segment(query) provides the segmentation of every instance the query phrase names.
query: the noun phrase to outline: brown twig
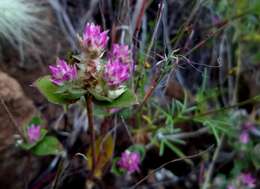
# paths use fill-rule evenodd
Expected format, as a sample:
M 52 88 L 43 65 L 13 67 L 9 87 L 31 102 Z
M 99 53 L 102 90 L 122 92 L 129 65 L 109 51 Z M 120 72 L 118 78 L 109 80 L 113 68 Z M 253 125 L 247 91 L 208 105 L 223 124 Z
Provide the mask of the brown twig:
M 14 129 L 14 131 L 15 129 L 20 136 L 21 136 L 24 141 L 27 141 L 27 139 L 23 132 L 20 130 L 12 114 L 9 110 L 9 109 L 2 98 L 1 96 L 0 98 L 2 106 L 3 104 L 4 109 L 6 112 L 11 122 Z
M 86 106 L 87 110 L 88 124 L 91 136 L 91 145 L 92 161 L 92 172 L 94 175 L 96 160 L 96 151 L 95 140 L 96 142 L 95 136 L 95 132 L 93 120 L 93 111 L 92 100 L 92 96 L 90 95 L 86 95 Z
M 195 154 L 181 158 L 175 159 L 167 162 L 158 167 L 159 168 L 154 169 L 147 175 L 137 182 L 134 186 L 130 187 L 132 189 L 136 188 L 136 187 L 144 181 L 150 176 L 159 170 L 168 165 L 172 163 L 184 160 L 189 159 L 195 158 L 201 156 L 205 153 L 209 151 L 214 146 L 210 146 L 210 147 L 203 151 L 196 154 Z
M 143 100 L 138 107 L 136 111 L 137 112 L 139 112 L 142 108 L 145 103 L 146 103 L 149 98 L 153 93 L 157 85 L 157 81 L 155 80 L 153 80 L 152 83 L 146 92 L 146 93 Z

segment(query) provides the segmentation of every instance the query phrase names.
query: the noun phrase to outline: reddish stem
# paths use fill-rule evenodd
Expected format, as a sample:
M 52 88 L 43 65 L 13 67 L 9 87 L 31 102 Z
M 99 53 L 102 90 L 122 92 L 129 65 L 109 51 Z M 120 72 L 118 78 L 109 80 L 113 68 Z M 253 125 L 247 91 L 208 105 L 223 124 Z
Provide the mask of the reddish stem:
M 86 99 L 87 112 L 88 120 L 88 124 L 91 136 L 91 146 L 92 162 L 92 173 L 94 174 L 96 162 L 96 151 L 95 140 L 96 142 L 95 137 L 95 132 L 93 120 L 93 109 L 92 100 L 92 96 L 88 95 L 87 94 Z

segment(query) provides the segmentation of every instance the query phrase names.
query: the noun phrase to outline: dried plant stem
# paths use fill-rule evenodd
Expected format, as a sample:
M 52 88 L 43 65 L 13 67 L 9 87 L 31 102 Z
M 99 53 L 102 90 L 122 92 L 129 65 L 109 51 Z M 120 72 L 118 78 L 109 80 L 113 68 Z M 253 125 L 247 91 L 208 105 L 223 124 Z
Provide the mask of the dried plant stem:
M 147 90 L 143 100 L 138 107 L 136 111 L 137 112 L 139 112 L 142 108 L 149 98 L 153 93 L 157 85 L 157 81 L 155 80 L 153 80 L 151 85 L 148 90 Z
M 92 172 L 94 175 L 96 160 L 96 150 L 95 141 L 96 141 L 94 125 L 93 120 L 93 113 L 92 96 L 90 95 L 86 95 L 86 106 L 87 110 L 88 124 L 91 137 L 91 146 L 92 162 Z
M 191 159 L 201 156 L 205 153 L 211 150 L 212 146 L 209 147 L 209 148 L 203 151 L 196 154 L 191 155 L 169 161 L 163 164 L 157 168 L 153 170 L 147 175 L 140 180 L 134 185 L 131 187 L 129 188 L 133 189 L 138 187 L 137 186 L 141 184 L 144 181 L 150 177 L 148 176 L 150 176 L 164 167 L 172 163 L 185 160 L 190 159 Z
M 15 131 L 17 131 L 17 133 L 21 136 L 24 141 L 27 141 L 26 137 L 23 132 L 19 129 L 19 127 L 16 122 L 12 114 L 9 110 L 3 99 L 0 97 L 1 103 L 3 105 L 4 109 L 6 112 L 10 120 Z
M 219 156 L 220 150 L 221 150 L 224 139 L 224 134 L 222 134 L 220 141 L 220 142 L 217 147 L 215 151 L 213 156 L 212 161 L 207 172 L 205 180 L 202 186 L 202 189 L 206 189 L 211 188 L 209 187 L 211 178 L 214 170 L 215 164 L 217 160 L 217 159 Z

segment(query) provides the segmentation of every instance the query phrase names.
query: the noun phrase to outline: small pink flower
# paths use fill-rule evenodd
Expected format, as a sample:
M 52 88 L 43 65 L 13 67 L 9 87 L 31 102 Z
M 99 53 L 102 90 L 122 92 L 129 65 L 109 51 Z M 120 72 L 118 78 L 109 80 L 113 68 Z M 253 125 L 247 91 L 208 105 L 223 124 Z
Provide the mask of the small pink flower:
M 135 152 L 131 152 L 127 150 L 121 154 L 121 157 L 119 161 L 118 162 L 119 167 L 129 172 L 129 173 L 133 173 L 133 172 L 141 170 L 139 168 L 139 167 L 141 159 L 140 155 L 138 154 L 140 153 Z
M 250 174 L 252 173 L 242 173 L 239 177 L 242 183 L 248 187 L 250 188 L 254 188 L 255 186 L 256 179 Z
M 127 45 L 115 44 L 113 44 L 111 53 L 110 54 L 110 59 L 114 60 L 118 60 L 122 63 L 127 64 L 132 64 L 131 51 Z
M 96 25 L 95 25 L 92 23 L 87 23 L 84 30 L 83 36 L 83 40 L 82 42 L 84 47 L 90 51 L 99 51 L 97 52 L 103 51 L 107 44 L 109 38 L 107 34 L 108 32 L 109 31 L 105 31 L 101 32 L 101 30 L 100 26 Z
M 242 129 L 248 131 L 249 131 L 254 128 L 254 125 L 250 122 L 246 122 L 242 125 Z
M 228 185 L 227 189 L 236 189 L 234 185 L 230 184 L 231 185 Z
M 116 87 L 120 85 L 124 82 L 128 80 L 130 77 L 130 65 L 121 63 L 119 60 L 114 60 L 116 61 L 109 60 L 109 61 L 105 66 L 104 74 L 104 78 L 107 82 L 109 86 L 114 87 Z
M 58 64 L 55 66 L 49 66 L 49 68 L 51 72 L 51 80 L 54 84 L 59 85 L 63 85 L 65 81 L 69 81 L 76 80 L 77 78 L 77 70 L 75 65 L 68 65 L 66 61 L 65 60 L 57 59 L 56 63 Z
M 241 143 L 246 144 L 249 142 L 249 133 L 247 131 L 243 131 L 240 135 L 239 138 Z
M 30 143 L 34 143 L 35 142 L 40 138 L 41 134 L 41 127 L 37 125 L 32 124 L 27 130 L 27 133 L 29 140 Z
M 108 112 L 112 114 L 117 112 L 121 109 L 117 108 L 110 108 L 112 109 L 108 109 Z

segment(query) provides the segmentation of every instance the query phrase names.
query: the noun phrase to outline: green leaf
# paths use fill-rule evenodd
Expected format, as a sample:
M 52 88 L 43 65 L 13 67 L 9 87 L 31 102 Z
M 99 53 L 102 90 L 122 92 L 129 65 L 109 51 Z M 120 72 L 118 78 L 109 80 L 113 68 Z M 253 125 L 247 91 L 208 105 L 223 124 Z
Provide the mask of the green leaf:
M 35 124 L 36 125 L 41 125 L 45 122 L 39 117 L 33 117 L 30 122 L 29 125 Z
M 164 145 L 164 141 L 163 139 L 160 143 L 159 152 L 159 156 L 162 156 L 164 153 L 165 143 Z
M 185 158 L 186 157 L 184 153 L 177 147 L 171 143 L 166 140 L 164 142 L 167 147 L 169 148 L 181 158 Z M 185 162 L 188 163 L 192 165 L 193 164 L 191 160 L 189 159 L 184 159 Z
M 46 75 L 48 76 L 44 76 L 38 79 L 35 83 L 36 86 L 42 94 L 44 96 L 48 99 L 48 101 L 53 103 L 56 104 L 62 104 L 60 105 L 66 104 L 70 104 L 74 102 L 80 98 L 83 94 L 82 91 L 76 93 L 62 92 L 60 91 L 64 91 L 63 87 L 61 86 L 54 85 L 50 80 L 50 76 Z
M 52 136 L 45 136 L 43 140 L 38 143 L 33 149 L 32 147 L 32 152 L 34 155 L 41 156 L 52 155 L 56 155 L 60 153 L 61 153 L 62 147 L 60 143 L 57 138 L 56 138 Z
M 131 146 L 127 149 L 132 152 L 137 152 L 140 154 L 142 161 L 144 159 L 145 155 L 145 147 L 144 146 L 139 144 L 136 144 Z
M 251 153 L 251 158 L 256 169 L 259 169 L 260 167 L 260 143 L 256 145 L 253 149 Z
M 112 99 L 109 98 L 101 95 L 96 92 L 93 90 L 90 89 L 88 90 L 90 94 L 92 94 L 94 98 L 98 101 L 105 101 L 112 102 Z
M 123 94 L 116 99 L 110 102 L 104 101 L 100 101 L 96 99 L 94 99 L 94 101 L 97 105 L 102 106 L 108 108 L 120 108 L 127 107 L 132 105 L 137 104 L 137 100 L 135 95 L 132 91 L 131 92 L 128 88 Z
M 115 158 L 114 158 L 112 162 L 111 172 L 118 176 L 120 176 L 124 174 L 126 172 L 124 170 L 120 169 L 120 168 L 117 164 L 120 159 L 119 157 Z

